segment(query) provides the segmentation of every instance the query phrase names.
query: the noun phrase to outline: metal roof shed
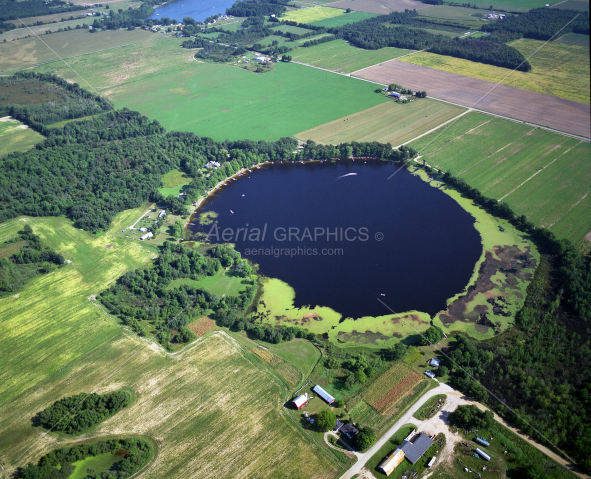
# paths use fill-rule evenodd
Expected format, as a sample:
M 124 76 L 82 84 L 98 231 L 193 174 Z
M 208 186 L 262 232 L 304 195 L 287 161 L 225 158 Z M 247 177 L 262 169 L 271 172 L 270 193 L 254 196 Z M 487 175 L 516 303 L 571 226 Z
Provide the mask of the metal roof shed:
M 478 437 L 474 440 L 477 442 L 482 445 L 487 447 L 490 446 L 490 443 L 483 439 L 479 437 Z
M 433 466 L 433 465 L 436 460 L 436 456 L 433 456 L 426 465 L 425 467 L 429 468 Z
M 429 371 L 425 371 L 424 374 L 433 379 L 434 377 L 435 379 L 435 373 L 431 372 L 433 371 L 427 370 Z
M 393 472 L 396 468 L 404 459 L 405 455 L 403 451 L 399 448 L 397 448 L 390 454 L 385 458 L 383 462 L 379 465 L 377 469 L 381 471 L 388 476 Z
M 403 444 L 400 448 L 404 453 L 406 458 L 411 464 L 415 464 L 429 448 L 433 443 L 430 437 L 424 433 L 421 433 L 417 436 L 416 436 L 410 441 L 405 440 Z
M 335 400 L 332 396 L 325 391 L 321 386 L 317 385 L 312 389 L 316 394 L 317 394 L 329 404 L 332 404 Z
M 477 447 L 476 451 L 482 458 L 488 461 L 490 460 L 490 456 L 478 448 Z
M 439 367 L 440 363 L 440 360 L 436 358 L 432 358 L 429 363 L 429 365 L 435 367 Z

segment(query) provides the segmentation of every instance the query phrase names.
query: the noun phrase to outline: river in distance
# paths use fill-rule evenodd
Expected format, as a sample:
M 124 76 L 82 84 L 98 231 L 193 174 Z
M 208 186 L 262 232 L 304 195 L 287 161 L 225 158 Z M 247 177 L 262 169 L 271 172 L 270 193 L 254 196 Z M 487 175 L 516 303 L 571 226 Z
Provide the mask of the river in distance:
M 155 8 L 154 12 L 147 18 L 156 19 L 167 17 L 171 19 L 175 19 L 181 23 L 184 17 L 191 17 L 196 21 L 203 21 L 208 17 L 217 14 L 226 14 L 226 8 L 230 8 L 235 1 L 229 0 L 176 0 L 165 5 Z
M 328 306 L 346 317 L 380 316 L 391 313 L 378 299 L 397 312 L 416 310 L 434 315 L 446 307 L 446 300 L 466 288 L 482 249 L 480 236 L 474 227 L 474 218 L 443 192 L 431 186 L 405 169 L 390 162 L 355 160 L 342 160 L 334 162 L 282 163 L 269 164 L 227 184 L 210 196 L 199 209 L 191 227 L 193 233 L 208 233 L 211 242 L 234 243 L 243 256 L 260 265 L 259 273 L 288 283 L 295 291 L 295 306 Z M 198 217 L 207 212 L 217 212 L 217 224 L 199 225 Z

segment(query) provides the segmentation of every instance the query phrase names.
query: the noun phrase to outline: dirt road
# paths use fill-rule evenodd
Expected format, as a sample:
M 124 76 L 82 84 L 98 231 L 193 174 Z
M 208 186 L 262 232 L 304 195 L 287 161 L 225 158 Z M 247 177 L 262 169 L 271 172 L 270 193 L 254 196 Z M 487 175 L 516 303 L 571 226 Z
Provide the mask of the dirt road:
M 414 90 L 426 91 L 430 97 L 446 100 L 464 106 L 478 109 L 523 121 L 530 122 L 588 138 L 591 137 L 591 122 L 590 105 L 523 90 L 516 88 L 467 77 L 462 75 L 441 71 L 396 60 L 395 59 L 351 73 L 351 77 L 358 77 L 382 84 L 398 83 Z

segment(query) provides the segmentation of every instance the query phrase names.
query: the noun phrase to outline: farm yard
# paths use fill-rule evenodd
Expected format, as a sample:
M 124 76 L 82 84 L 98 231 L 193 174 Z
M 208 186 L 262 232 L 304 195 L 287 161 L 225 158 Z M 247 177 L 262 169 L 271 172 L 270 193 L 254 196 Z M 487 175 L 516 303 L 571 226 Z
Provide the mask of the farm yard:
M 337 40 L 305 48 L 294 50 L 291 54 L 294 60 L 299 62 L 316 66 L 337 72 L 344 73 L 349 73 L 389 60 L 408 54 L 409 50 L 387 47 L 377 50 L 366 50 L 355 47 L 351 45 L 344 40 Z
M 397 60 L 393 60 L 356 72 L 356 76 L 384 85 L 395 83 L 403 84 L 414 90 L 425 90 L 430 96 L 462 105 L 487 111 L 496 114 L 553 128 L 577 135 L 591 137 L 591 120 L 589 105 L 531 92 L 504 85 L 497 85 L 487 81 L 470 78 L 465 76 L 416 65 Z
M 291 63 L 278 63 L 273 71 L 261 75 L 223 64 L 195 63 L 182 70 L 164 73 L 130 84 L 110 89 L 107 96 L 119 107 L 126 107 L 140 112 L 159 121 L 167 130 L 188 131 L 217 140 L 232 139 L 275 140 L 387 101 L 384 97 L 374 94 L 372 84 Z
M 591 171 L 588 167 L 588 160 L 591 154 L 589 143 L 525 125 L 521 125 L 475 113 L 468 113 L 442 131 L 437 131 L 410 144 L 419 150 L 428 164 L 461 177 L 487 196 L 506 201 L 518 215 L 524 214 L 535 224 L 547 227 L 559 237 L 566 237 L 576 242 L 591 230 L 591 224 L 587 201 L 591 179 Z
M 114 233 L 142 213 L 139 208 L 118 215 L 110 231 L 96 239 L 61 218 L 37 218 L 29 221 L 46 243 L 73 262 L 51 274 L 37 277 L 19 294 L 0 301 L 0 313 L 10 334 L 1 339 L 3 350 L 10 349 L 14 354 L 2 356 L 3 383 L 0 389 L 2 422 L 0 438 L 4 467 L 12 470 L 72 440 L 43 434 L 31 426 L 31 417 L 55 400 L 85 391 L 105 392 L 127 386 L 137 392 L 133 405 L 103 423 L 85 438 L 126 434 L 147 435 L 158 443 L 158 456 L 144 477 L 230 477 L 256 470 L 258 477 L 335 477 L 341 467 L 333 455 L 317 451 L 281 416 L 280 407 L 287 390 L 263 361 L 224 333 L 210 333 L 185 350 L 174 355 L 167 355 L 154 344 L 125 331 L 93 301 L 94 295 L 126 271 L 148 263 L 155 253 L 144 245 L 118 239 Z M 0 226 L 0 242 L 12 237 L 25 223 L 21 220 L 13 220 Z M 257 443 L 256 450 L 246 446 Z
M 465 111 L 463 108 L 454 106 L 446 103 L 427 100 L 421 100 L 406 104 L 401 104 L 390 101 L 348 116 L 293 135 L 304 141 L 310 139 L 318 143 L 331 144 L 337 144 L 354 141 L 376 141 L 384 143 L 390 143 L 394 146 L 399 145 L 420 135 L 455 117 Z
M 555 42 L 546 43 L 538 40 L 521 39 L 509 44 L 528 58 L 532 66 L 532 72 L 525 72 L 513 71 L 509 77 L 510 70 L 495 66 L 432 53 L 424 52 L 405 57 L 401 61 L 491 82 L 500 82 L 504 85 L 584 103 L 590 103 L 590 66 L 588 40 L 587 35 L 587 46 Z
M 52 50 L 56 51 L 64 59 L 80 55 L 148 40 L 154 38 L 153 34 L 140 30 L 129 31 L 119 30 L 101 32 L 97 34 L 91 34 L 86 30 L 82 29 L 43 36 L 43 42 L 34 37 L 7 42 L 0 51 L 0 71 L 5 72 L 30 67 L 41 63 L 61 61 Z
M 416 0 L 343 0 L 330 3 L 329 7 L 344 9 L 350 8 L 351 10 L 376 14 L 381 15 L 388 14 L 394 11 L 417 10 L 428 8 L 430 5 L 421 2 Z

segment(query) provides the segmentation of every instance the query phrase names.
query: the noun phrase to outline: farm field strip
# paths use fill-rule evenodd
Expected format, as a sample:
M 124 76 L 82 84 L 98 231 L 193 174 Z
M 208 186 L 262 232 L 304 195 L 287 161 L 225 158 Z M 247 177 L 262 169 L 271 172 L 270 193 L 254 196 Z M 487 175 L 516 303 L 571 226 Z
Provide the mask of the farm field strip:
M 56 32 L 61 28 L 65 29 L 69 27 L 73 29 L 78 25 L 82 26 L 83 24 L 90 25 L 93 23 L 87 18 L 79 18 L 79 19 L 64 21 L 65 22 L 52 23 L 41 25 L 32 25 L 27 28 L 19 28 L 5 32 L 0 35 L 0 42 L 9 42 L 18 39 L 22 39 L 30 35 L 45 35 L 47 31 Z
M 392 401 L 383 398 L 390 398 L 391 394 L 390 392 L 400 384 L 404 385 L 403 390 L 410 384 L 414 384 L 417 378 L 420 380 L 420 376 L 403 363 L 397 363 L 385 372 L 380 375 L 362 395 L 363 400 L 379 412 L 383 412 Z M 409 380 L 406 378 L 412 378 Z
M 128 386 L 138 393 L 133 404 L 83 437 L 89 439 L 110 435 L 134 434 L 151 436 L 160 444 L 158 457 L 143 476 L 150 478 L 173 477 L 234 477 L 256 473 L 258 477 L 335 477 L 337 468 L 308 443 L 297 429 L 286 423 L 280 408 L 287 391 L 264 364 L 224 333 L 212 333 L 179 353 L 168 355 L 157 345 L 127 332 L 90 299 L 125 272 L 148 263 L 154 256 L 152 248 L 118 238 L 115 233 L 141 213 L 139 208 L 118 215 L 111 230 L 102 236 L 94 237 L 74 228 L 63 218 L 26 219 L 49 246 L 73 262 L 51 274 L 34 278 L 20 294 L 0 300 L 0 314 L 3 319 L 0 346 L 12 353 L 1 357 L 2 377 L 0 415 L 5 419 L 0 426 L 0 448 L 5 466 L 12 472 L 16 467 L 37 459 L 44 453 L 72 442 L 72 438 L 57 438 L 31 427 L 31 417 L 57 399 L 86 391 L 102 392 Z M 1 225 L 0 240 L 5 241 L 22 228 L 23 220 L 18 219 Z
M 363 12 L 351 12 L 345 15 L 341 15 L 327 19 L 311 22 L 312 25 L 325 27 L 326 28 L 337 28 L 343 26 L 347 24 L 354 23 L 367 19 L 372 18 L 376 16 L 376 14 L 369 13 Z
M 91 34 L 86 30 L 72 30 L 74 31 L 63 32 L 42 36 L 43 42 L 37 37 L 12 41 L 3 46 L 0 52 L 0 72 L 5 72 L 23 69 L 44 63 L 60 61 L 52 50 L 56 51 L 64 59 L 101 51 L 149 40 L 154 38 L 154 34 L 141 30 L 128 31 L 124 30 L 109 31 Z
M 588 159 L 591 154 L 591 147 L 589 143 L 540 129 L 535 129 L 496 118 L 485 120 L 487 116 L 472 112 L 459 119 L 442 132 L 430 134 L 410 144 L 415 148 L 422 151 L 427 163 L 444 171 L 460 176 L 487 196 L 504 200 L 520 215 L 524 214 L 537 225 L 553 225 L 552 230 L 561 237 L 561 230 L 582 232 L 591 230 L 591 221 L 574 212 L 571 216 L 579 219 L 580 223 L 572 225 L 565 221 L 561 226 L 559 219 L 569 214 L 569 209 L 587 193 L 591 182 L 591 171 L 588 167 Z M 576 242 L 581 236 L 566 236 Z
M 440 102 L 419 100 L 408 104 L 398 104 L 392 101 L 387 102 L 357 113 L 333 121 L 312 129 L 297 133 L 295 137 L 304 140 L 311 139 L 320 143 L 338 144 L 353 141 L 377 141 L 394 145 L 399 145 L 420 135 L 455 117 L 462 112 L 462 108 Z
M 430 5 L 414 0 L 341 0 L 325 5 L 330 7 L 343 9 L 352 8 L 350 10 L 383 15 L 391 13 L 393 11 L 403 11 L 407 9 L 412 10 L 418 10 L 430 7 Z
M 561 131 L 591 138 L 591 119 L 589 105 L 546 95 L 535 93 L 504 85 L 496 85 L 490 82 L 416 65 L 404 61 L 393 60 L 356 72 L 356 76 L 381 84 L 398 83 L 414 90 L 426 90 L 429 96 L 472 108 L 475 108 L 499 115 L 549 127 Z
M 282 15 L 282 19 L 290 21 L 294 21 L 300 23 L 309 23 L 334 17 L 345 14 L 345 9 L 329 8 L 325 6 L 313 6 L 313 7 L 289 11 Z

